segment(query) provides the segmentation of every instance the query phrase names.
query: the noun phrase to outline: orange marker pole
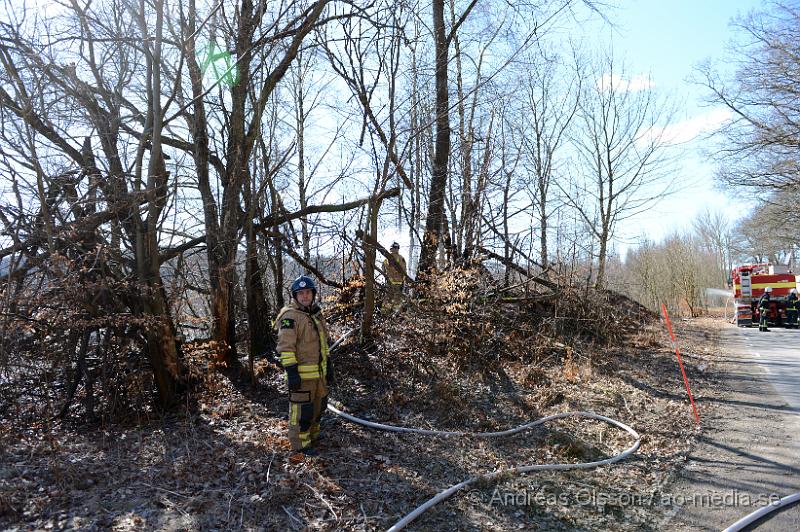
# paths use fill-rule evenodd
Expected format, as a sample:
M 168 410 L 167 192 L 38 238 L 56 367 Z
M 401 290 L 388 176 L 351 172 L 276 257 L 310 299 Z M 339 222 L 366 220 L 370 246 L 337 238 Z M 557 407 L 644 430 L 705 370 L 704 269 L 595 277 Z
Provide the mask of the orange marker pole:
M 675 350 L 680 368 L 683 378 L 693 410 L 696 422 L 698 424 L 700 423 L 700 419 L 693 397 L 685 370 L 683 365 L 682 360 L 673 331 L 666 307 L 663 303 L 662 305 L 662 309 L 673 346 Z

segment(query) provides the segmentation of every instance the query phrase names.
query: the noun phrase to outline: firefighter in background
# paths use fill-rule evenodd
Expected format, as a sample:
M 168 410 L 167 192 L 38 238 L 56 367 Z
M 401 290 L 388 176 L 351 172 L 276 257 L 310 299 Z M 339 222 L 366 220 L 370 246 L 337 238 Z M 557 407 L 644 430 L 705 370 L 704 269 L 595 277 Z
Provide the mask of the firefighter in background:
M 334 377 L 332 362 L 329 357 L 329 336 L 326 323 L 315 300 L 317 293 L 316 286 L 310 277 L 300 276 L 291 284 L 292 301 L 279 312 L 275 324 L 277 331 L 277 350 L 280 355 L 280 363 L 286 372 L 290 404 L 288 437 L 293 450 L 308 456 L 317 454 L 312 446 L 320 439 L 320 419 L 327 407 L 328 386 L 332 385 Z
M 768 332 L 768 323 L 767 318 L 769 310 L 770 304 L 770 294 L 772 290 L 771 287 L 765 287 L 764 292 L 758 301 L 757 306 L 759 310 L 759 331 L 764 332 Z
M 787 299 L 786 309 L 787 321 L 787 328 L 798 328 L 798 316 L 800 313 L 800 301 L 798 298 L 796 289 L 791 289 L 790 293 Z
M 398 305 L 402 297 L 403 290 L 406 274 L 406 261 L 399 253 L 400 246 L 398 242 L 393 242 L 390 248 L 391 257 L 396 262 L 397 267 L 387 257 L 383 262 L 383 272 L 387 279 L 387 292 L 384 306 L 388 308 L 393 308 Z

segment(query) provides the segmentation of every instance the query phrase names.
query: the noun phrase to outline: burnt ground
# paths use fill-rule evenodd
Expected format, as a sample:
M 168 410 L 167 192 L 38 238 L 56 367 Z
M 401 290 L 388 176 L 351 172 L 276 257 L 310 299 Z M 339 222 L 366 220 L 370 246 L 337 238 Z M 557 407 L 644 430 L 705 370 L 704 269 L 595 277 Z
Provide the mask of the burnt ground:
M 293 464 L 285 439 L 287 406 L 278 369 L 261 362 L 259 386 L 245 385 L 195 361 L 197 371 L 204 371 L 204 385 L 177 412 L 147 421 L 99 425 L 45 423 L 23 428 L 1 421 L 0 528 L 14 530 L 44 529 L 121 530 L 383 530 L 440 490 L 476 474 L 519 464 L 588 461 L 620 452 L 632 443 L 628 434 L 595 421 L 562 420 L 507 439 L 445 439 L 374 431 L 328 416 L 321 456 Z M 479 431 L 504 429 L 552 413 L 581 410 L 596 412 L 628 423 L 643 436 L 640 450 L 626 462 L 588 471 L 538 473 L 483 485 L 441 503 L 411 525 L 410 530 L 658 530 L 675 511 L 672 505 L 663 502 L 698 437 L 675 358 L 658 322 L 626 338 L 624 344 L 549 356 L 536 363 L 500 359 L 494 367 L 453 365 L 448 358 L 411 359 L 392 355 L 391 344 L 372 350 L 344 351 L 338 355 L 339 382 L 331 395 L 352 413 L 371 420 L 417 427 Z M 692 385 L 700 397 L 721 384 L 718 333 L 707 321 L 680 321 L 675 325 Z M 710 417 L 720 404 L 701 401 L 701 415 Z

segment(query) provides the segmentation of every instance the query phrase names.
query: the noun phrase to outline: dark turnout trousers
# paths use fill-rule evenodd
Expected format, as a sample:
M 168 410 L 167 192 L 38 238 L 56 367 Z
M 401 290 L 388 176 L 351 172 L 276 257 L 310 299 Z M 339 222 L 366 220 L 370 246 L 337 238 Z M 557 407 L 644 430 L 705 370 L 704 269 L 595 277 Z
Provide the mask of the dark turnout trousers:
M 764 331 L 768 330 L 768 313 L 767 309 L 760 309 L 760 313 L 759 328 L 760 331 Z
M 786 310 L 787 322 L 787 328 L 797 328 L 798 324 L 798 310 L 790 308 Z

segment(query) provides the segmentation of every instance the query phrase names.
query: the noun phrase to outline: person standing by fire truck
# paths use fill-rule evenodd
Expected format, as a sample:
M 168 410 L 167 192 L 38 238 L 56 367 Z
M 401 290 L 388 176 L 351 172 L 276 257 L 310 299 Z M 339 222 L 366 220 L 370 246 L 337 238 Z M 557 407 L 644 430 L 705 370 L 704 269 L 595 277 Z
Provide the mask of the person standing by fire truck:
M 772 290 L 771 287 L 766 287 L 763 294 L 759 299 L 757 305 L 759 312 L 759 332 L 768 332 L 768 320 L 767 318 L 769 311 L 771 299 L 770 294 Z
M 787 328 L 798 328 L 798 314 L 800 313 L 799 302 L 797 294 L 797 290 L 792 288 L 787 299 L 786 309 L 787 323 Z

